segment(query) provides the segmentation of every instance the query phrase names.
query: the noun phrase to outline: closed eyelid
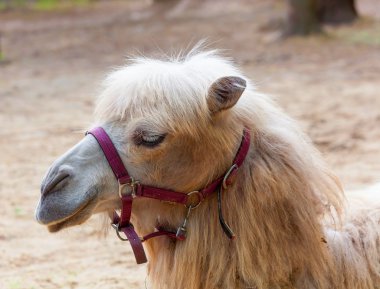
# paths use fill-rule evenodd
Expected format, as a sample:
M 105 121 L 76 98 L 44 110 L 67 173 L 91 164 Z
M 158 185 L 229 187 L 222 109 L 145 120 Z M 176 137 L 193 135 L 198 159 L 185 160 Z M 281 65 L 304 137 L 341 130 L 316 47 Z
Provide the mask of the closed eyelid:
M 168 133 L 161 128 L 159 128 L 155 125 L 150 123 L 141 123 L 138 125 L 136 125 L 132 131 L 132 135 L 140 134 L 148 137 L 151 136 L 157 136 L 166 135 L 164 134 Z
M 129 123 L 128 130 L 127 135 L 128 133 L 130 143 L 134 143 L 136 145 L 141 145 L 144 141 L 151 141 L 148 139 L 152 138 L 152 143 L 154 138 L 162 138 L 162 141 L 168 134 L 167 129 L 160 126 L 149 119 L 136 119 Z
M 152 148 L 158 146 L 165 138 L 166 134 L 154 135 L 145 135 L 140 133 L 136 133 L 133 138 L 133 140 L 134 144 L 138 146 L 142 145 L 146 147 L 150 147 Z

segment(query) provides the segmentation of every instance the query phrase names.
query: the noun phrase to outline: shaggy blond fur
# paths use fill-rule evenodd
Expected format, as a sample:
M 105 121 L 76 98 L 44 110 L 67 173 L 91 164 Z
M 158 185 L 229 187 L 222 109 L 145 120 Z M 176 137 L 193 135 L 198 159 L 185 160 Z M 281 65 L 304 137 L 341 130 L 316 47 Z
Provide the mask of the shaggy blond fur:
M 223 208 L 227 222 L 238 236 L 231 242 L 223 233 L 218 221 L 216 196 L 207 199 L 190 215 L 187 240 L 174 242 L 165 237 L 149 240 L 145 245 L 148 252 L 150 287 L 158 289 L 213 289 L 250 288 L 267 289 L 288 288 L 307 289 L 318 288 L 367 289 L 380 288 L 380 202 L 368 195 L 371 206 L 351 206 L 348 213 L 343 213 L 343 194 L 339 182 L 325 166 L 316 150 L 294 122 L 288 117 L 267 97 L 257 93 L 250 82 L 238 103 L 231 109 L 212 115 L 207 106 L 208 89 L 215 80 L 224 76 L 237 76 L 247 79 L 232 63 L 215 52 L 200 52 L 192 51 L 189 55 L 168 60 L 159 60 L 140 58 L 110 74 L 105 83 L 105 88 L 99 100 L 96 112 L 99 120 L 123 125 L 128 131 L 135 122 L 151 130 L 168 133 L 166 141 L 159 149 L 142 152 L 128 146 L 128 153 L 134 154 L 133 164 L 141 169 L 136 171 L 142 181 L 156 186 L 165 187 L 186 192 L 201 188 L 228 169 L 239 144 L 244 125 L 250 129 L 252 137 L 250 152 L 233 185 L 223 193 Z M 157 222 L 174 230 L 182 221 L 185 211 L 182 206 L 145 199 L 136 199 L 133 214 L 135 226 L 141 234 L 151 232 Z

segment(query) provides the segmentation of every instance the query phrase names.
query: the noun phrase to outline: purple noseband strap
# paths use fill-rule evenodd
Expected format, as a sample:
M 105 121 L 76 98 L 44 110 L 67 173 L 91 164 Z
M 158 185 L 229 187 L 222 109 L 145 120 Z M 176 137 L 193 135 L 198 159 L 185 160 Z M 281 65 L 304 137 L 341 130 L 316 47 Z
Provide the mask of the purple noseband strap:
M 250 145 L 250 134 L 248 129 L 244 129 L 244 132 L 240 146 L 231 166 L 224 175 L 218 178 L 203 189 L 188 193 L 178 192 L 161 188 L 148 186 L 141 184 L 128 174 L 128 172 L 122 161 L 118 152 L 109 136 L 102 127 L 96 127 L 85 134 L 92 134 L 99 144 L 119 184 L 119 194 L 121 201 L 121 213 L 120 217 L 115 211 L 113 218 L 113 224 L 120 239 L 129 241 L 138 264 L 148 262 L 141 242 L 143 242 L 151 238 L 165 235 L 178 240 L 184 240 L 186 237 L 186 227 L 187 216 L 182 226 L 178 228 L 177 233 L 160 229 L 141 238 L 136 233 L 130 220 L 131 216 L 133 199 L 136 197 L 144 197 L 182 204 L 186 206 L 188 210 L 187 215 L 200 204 L 203 200 L 209 196 L 222 186 L 225 189 L 233 183 L 234 176 L 244 161 L 248 153 Z M 127 239 L 120 237 L 120 231 L 126 235 Z
M 131 179 L 113 143 L 106 132 L 102 127 L 97 127 L 85 133 L 93 135 L 99 144 L 112 170 L 114 174 L 118 181 L 122 180 L 126 183 L 130 182 Z

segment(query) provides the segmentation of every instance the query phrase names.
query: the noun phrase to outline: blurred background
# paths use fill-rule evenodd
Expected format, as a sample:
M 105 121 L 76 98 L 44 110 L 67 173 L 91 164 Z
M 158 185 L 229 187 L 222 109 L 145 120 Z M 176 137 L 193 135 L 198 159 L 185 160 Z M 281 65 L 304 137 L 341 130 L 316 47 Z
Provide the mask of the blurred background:
M 0 289 L 75 288 L 151 288 L 145 281 L 145 265 L 136 265 L 128 245 L 121 242 L 112 233 L 106 238 L 99 238 L 101 223 L 94 217 L 85 225 L 52 235 L 34 221 L 33 213 L 39 196 L 40 181 L 51 162 L 83 137 L 82 133 L 91 122 L 95 97 L 105 73 L 114 67 L 123 64 L 126 55 L 133 54 L 159 55 L 188 49 L 202 39 L 207 39 L 208 47 L 223 49 L 223 53 L 232 57 L 261 92 L 272 95 L 291 116 L 297 119 L 348 189 L 366 186 L 380 180 L 380 0 L 185 0 L 129 1 L 53 0 L 0 0 L 0 279 Z

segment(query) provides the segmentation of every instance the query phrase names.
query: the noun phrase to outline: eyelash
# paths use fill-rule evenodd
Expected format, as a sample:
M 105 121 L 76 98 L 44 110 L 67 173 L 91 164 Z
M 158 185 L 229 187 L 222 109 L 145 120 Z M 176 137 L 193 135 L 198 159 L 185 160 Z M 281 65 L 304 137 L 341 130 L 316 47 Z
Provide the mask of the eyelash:
M 163 142 L 163 139 L 164 141 L 166 135 L 165 134 L 161 135 L 148 135 L 143 132 L 137 132 L 134 138 L 135 140 L 135 144 L 138 145 L 142 145 L 146 147 L 151 147 L 151 148 L 156 146 Z
M 154 136 L 147 136 L 147 139 L 144 139 L 144 136 L 142 136 L 142 142 L 141 144 L 149 147 L 153 147 L 159 144 L 164 140 L 165 136 L 163 135 L 158 135 Z

